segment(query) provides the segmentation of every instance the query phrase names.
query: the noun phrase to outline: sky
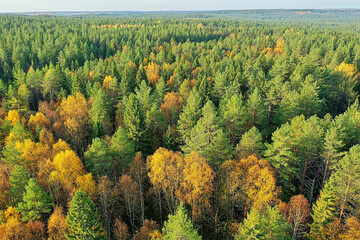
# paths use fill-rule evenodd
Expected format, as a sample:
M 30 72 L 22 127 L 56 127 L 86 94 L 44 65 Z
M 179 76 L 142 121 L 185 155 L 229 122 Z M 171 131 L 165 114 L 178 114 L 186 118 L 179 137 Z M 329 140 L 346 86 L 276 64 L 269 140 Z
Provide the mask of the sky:
M 218 10 L 251 9 L 298 9 L 329 8 L 360 8 L 360 0 L 0 0 L 0 12 L 21 12 L 44 11 L 164 11 L 171 10 L 175 11 L 184 10 Z

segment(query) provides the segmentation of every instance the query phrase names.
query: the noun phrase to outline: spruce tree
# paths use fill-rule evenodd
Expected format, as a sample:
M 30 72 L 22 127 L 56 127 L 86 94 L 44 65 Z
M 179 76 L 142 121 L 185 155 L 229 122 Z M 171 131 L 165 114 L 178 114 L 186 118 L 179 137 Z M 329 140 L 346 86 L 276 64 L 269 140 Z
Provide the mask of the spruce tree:
M 90 121 L 94 126 L 94 130 L 100 131 L 99 130 L 100 126 L 97 125 L 101 122 L 101 127 L 103 130 L 105 134 L 110 135 L 113 130 L 112 123 L 112 118 L 111 114 L 112 110 L 111 107 L 111 103 L 108 97 L 105 92 L 100 87 L 95 96 L 95 98 L 89 111 L 89 115 Z M 97 135 L 99 135 L 99 132 L 97 132 Z
M 193 151 L 197 152 L 209 160 L 212 165 L 217 165 L 223 161 L 228 159 L 230 156 L 231 147 L 229 143 L 229 139 L 225 135 L 222 130 L 219 126 L 219 120 L 216 109 L 213 103 L 209 100 L 205 105 L 202 110 L 202 116 L 197 123 L 192 129 L 189 137 L 185 141 L 185 146 L 183 146 L 183 151 L 187 154 Z M 221 155 L 217 154 L 221 152 L 223 153 Z
M 162 230 L 164 235 L 161 239 L 170 240 L 175 240 L 179 239 L 188 240 L 201 240 L 202 238 L 198 233 L 196 229 L 194 228 L 192 223 L 183 204 L 181 202 L 174 215 L 169 214 L 169 219 L 164 224 L 163 230 Z
M 187 137 L 189 137 L 191 130 L 196 124 L 200 117 L 201 113 L 201 98 L 196 88 L 193 88 L 193 89 L 190 93 L 185 106 L 182 112 L 179 117 L 178 124 L 178 130 L 181 136 L 182 141 L 185 141 Z
M 16 205 L 18 202 L 22 200 L 23 194 L 25 190 L 25 187 L 29 180 L 29 176 L 27 171 L 22 167 L 18 165 L 15 165 L 12 169 L 10 175 L 10 185 L 11 187 L 9 191 L 9 195 L 11 198 L 11 202 L 12 206 Z
M 235 236 L 235 240 L 243 240 L 247 239 L 260 240 L 284 240 L 291 239 L 291 229 L 290 225 L 280 214 L 277 208 L 269 207 L 263 212 L 255 209 L 251 210 L 247 217 L 244 221 L 240 226 L 237 235 Z
M 98 219 L 98 215 L 96 207 L 94 203 L 88 196 L 85 192 L 80 189 L 75 194 L 73 198 L 70 203 L 70 208 L 68 213 L 66 217 L 66 221 L 71 232 L 70 234 L 66 235 L 66 239 L 85 240 L 83 239 L 91 240 L 95 240 L 106 239 L 102 226 Z
M 25 187 L 25 191 L 23 195 L 23 201 L 18 204 L 17 210 L 21 213 L 23 221 L 36 220 L 40 219 L 44 213 L 49 213 L 54 205 L 53 202 L 52 197 L 42 190 L 40 186 L 37 185 L 35 179 L 31 178 Z
M 309 237 L 314 240 L 323 239 L 323 235 L 327 224 L 331 222 L 334 218 L 335 214 L 336 197 L 336 193 L 334 187 L 334 180 L 331 176 L 329 180 L 325 185 L 323 190 L 322 190 L 318 199 L 312 208 L 313 212 L 311 215 L 314 222 L 310 226 L 310 233 Z
M 125 127 L 127 131 L 129 138 L 135 142 L 136 150 L 137 151 L 141 151 L 146 152 L 148 146 L 147 131 L 143 114 L 140 108 L 140 106 L 135 94 L 131 94 L 127 102 L 124 113 L 124 119 L 123 119 Z
M 236 151 L 239 158 L 247 158 L 248 156 L 253 154 L 259 157 L 261 156 L 262 152 L 264 149 L 264 145 L 262 142 L 262 138 L 261 134 L 256 127 L 254 127 L 244 134 L 243 135 L 239 143 L 236 148 Z

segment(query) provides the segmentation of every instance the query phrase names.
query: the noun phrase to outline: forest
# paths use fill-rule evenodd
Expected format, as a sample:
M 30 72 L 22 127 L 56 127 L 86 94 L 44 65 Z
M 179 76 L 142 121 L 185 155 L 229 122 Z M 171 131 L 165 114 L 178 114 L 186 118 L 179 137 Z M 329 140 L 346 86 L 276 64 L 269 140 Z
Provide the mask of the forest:
M 283 11 L 284 17 L 297 16 L 286 23 L 276 19 L 264 20 L 262 11 L 241 13 L 252 18 L 233 17 L 237 12 L 156 14 L 60 16 L 38 16 L 0 15 L 0 240 L 31 240 L 96 239 L 113 240 L 198 239 L 311 240 L 332 239 L 351 240 L 360 238 L 360 26 L 358 13 L 341 12 L 335 16 L 320 12 L 316 13 L 323 20 L 316 24 L 308 11 L 290 11 Z M 265 16 L 276 15 L 270 11 Z

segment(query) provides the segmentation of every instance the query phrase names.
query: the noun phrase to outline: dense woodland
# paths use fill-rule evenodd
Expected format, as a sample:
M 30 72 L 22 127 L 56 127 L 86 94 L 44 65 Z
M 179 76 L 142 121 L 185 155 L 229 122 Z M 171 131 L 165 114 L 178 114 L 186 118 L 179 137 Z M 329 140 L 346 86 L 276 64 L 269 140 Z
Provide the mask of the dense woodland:
M 358 99 L 360 92 L 360 41 L 359 24 L 316 24 L 310 21 L 288 23 L 221 19 L 222 13 L 216 17 L 152 16 L 135 17 L 109 16 L 57 17 L 53 16 L 0 16 L 0 239 L 8 240 L 37 239 L 117 239 L 121 240 L 180 239 L 313 239 L 360 239 L 360 107 Z

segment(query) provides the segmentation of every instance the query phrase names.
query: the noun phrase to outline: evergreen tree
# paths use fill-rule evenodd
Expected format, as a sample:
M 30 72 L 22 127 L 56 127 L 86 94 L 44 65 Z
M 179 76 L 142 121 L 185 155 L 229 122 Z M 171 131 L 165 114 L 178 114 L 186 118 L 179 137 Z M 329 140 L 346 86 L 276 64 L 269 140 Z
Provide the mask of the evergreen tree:
M 262 138 L 261 134 L 256 127 L 253 127 L 243 135 L 239 143 L 236 147 L 236 151 L 239 158 L 247 158 L 248 156 L 253 154 L 260 157 L 264 149 L 264 145 L 262 142 Z
M 212 165 L 216 165 L 229 158 L 231 149 L 228 138 L 227 138 L 218 124 L 219 120 L 214 104 L 209 100 L 205 105 L 202 110 L 202 116 L 197 123 L 192 129 L 189 137 L 185 141 L 185 146 L 183 146 L 183 151 L 187 154 L 193 151 L 197 152 L 209 160 Z M 218 155 L 221 151 L 223 155 Z
M 163 230 L 162 230 L 164 235 L 161 239 L 172 240 L 180 239 L 187 240 L 199 240 L 203 238 L 198 234 L 198 233 L 196 229 L 194 228 L 190 218 L 189 218 L 186 210 L 183 204 L 181 202 L 174 215 L 169 214 L 169 219 L 164 224 Z
M 133 140 L 132 140 L 128 137 L 125 129 L 121 127 L 119 127 L 117 131 L 114 134 L 111 139 L 111 143 L 110 150 L 113 157 L 115 161 L 114 164 L 114 170 L 117 169 L 124 169 L 127 165 L 127 164 L 131 162 L 132 159 L 135 155 L 135 145 Z
M 70 203 L 70 208 L 68 213 L 66 217 L 66 221 L 71 232 L 70 234 L 66 235 L 66 238 L 70 240 L 71 239 L 81 240 L 85 239 L 92 240 L 99 240 L 106 239 L 102 226 L 98 219 L 98 215 L 97 211 L 96 206 L 93 201 L 89 198 L 87 194 L 80 189 L 75 194 L 73 198 Z
M 193 89 L 190 93 L 185 106 L 179 117 L 178 124 L 178 130 L 180 134 L 183 141 L 185 141 L 189 136 L 192 129 L 196 124 L 200 117 L 201 113 L 201 98 L 198 91 L 194 87 Z
M 15 205 L 22 200 L 24 191 L 25 191 L 25 187 L 29 180 L 29 176 L 27 171 L 22 167 L 18 165 L 15 165 L 12 169 L 10 175 L 10 185 L 11 187 L 9 191 L 9 195 L 11 198 L 11 205 L 13 206 Z
M 334 178 L 330 177 L 329 181 L 325 185 L 318 199 L 312 208 L 313 212 L 311 215 L 314 222 L 310 226 L 310 233 L 309 237 L 313 240 L 317 240 L 324 239 L 324 231 L 328 223 L 329 223 L 333 220 L 335 216 L 336 194 L 334 187 Z
M 124 119 L 123 119 L 125 127 L 128 133 L 129 138 L 135 142 L 136 150 L 146 152 L 148 138 L 147 140 L 147 131 L 145 123 L 143 114 L 140 108 L 139 103 L 134 94 L 131 94 L 127 102 L 124 113 Z
M 97 124 L 101 123 L 102 128 L 105 133 L 105 134 L 110 135 L 113 130 L 111 113 L 112 111 L 111 107 L 111 103 L 108 98 L 108 97 L 105 92 L 105 91 L 100 88 L 99 88 L 95 96 L 95 98 L 89 111 L 89 115 L 90 121 L 94 126 L 95 131 L 96 129 L 96 124 Z M 97 126 L 98 128 L 101 126 Z M 99 135 L 99 133 L 96 134 Z
M 260 94 L 258 89 L 256 87 L 249 96 L 249 97 L 246 103 L 246 112 L 247 110 L 246 117 L 247 125 L 248 129 L 253 128 L 251 127 L 255 126 L 260 129 L 262 129 L 265 125 L 266 127 L 266 107 L 263 99 Z
M 243 240 L 247 239 L 260 240 L 282 240 L 291 239 L 291 227 L 287 221 L 281 216 L 277 208 L 269 207 L 262 213 L 255 209 L 251 210 L 247 217 L 244 221 L 240 226 L 237 235 L 235 236 L 235 240 Z
M 25 191 L 23 195 L 23 201 L 18 204 L 17 210 L 21 213 L 23 221 L 36 220 L 40 219 L 44 213 L 50 213 L 51 210 L 54 204 L 53 203 L 52 197 L 42 190 L 40 186 L 37 185 L 35 179 L 31 178 L 25 187 Z
M 84 153 L 85 159 L 85 164 L 88 169 L 92 172 L 94 176 L 98 176 L 111 175 L 111 172 L 116 169 L 114 169 L 112 158 L 109 147 L 104 140 L 103 140 L 99 138 L 94 138 L 92 144 L 89 149 L 89 150 Z

